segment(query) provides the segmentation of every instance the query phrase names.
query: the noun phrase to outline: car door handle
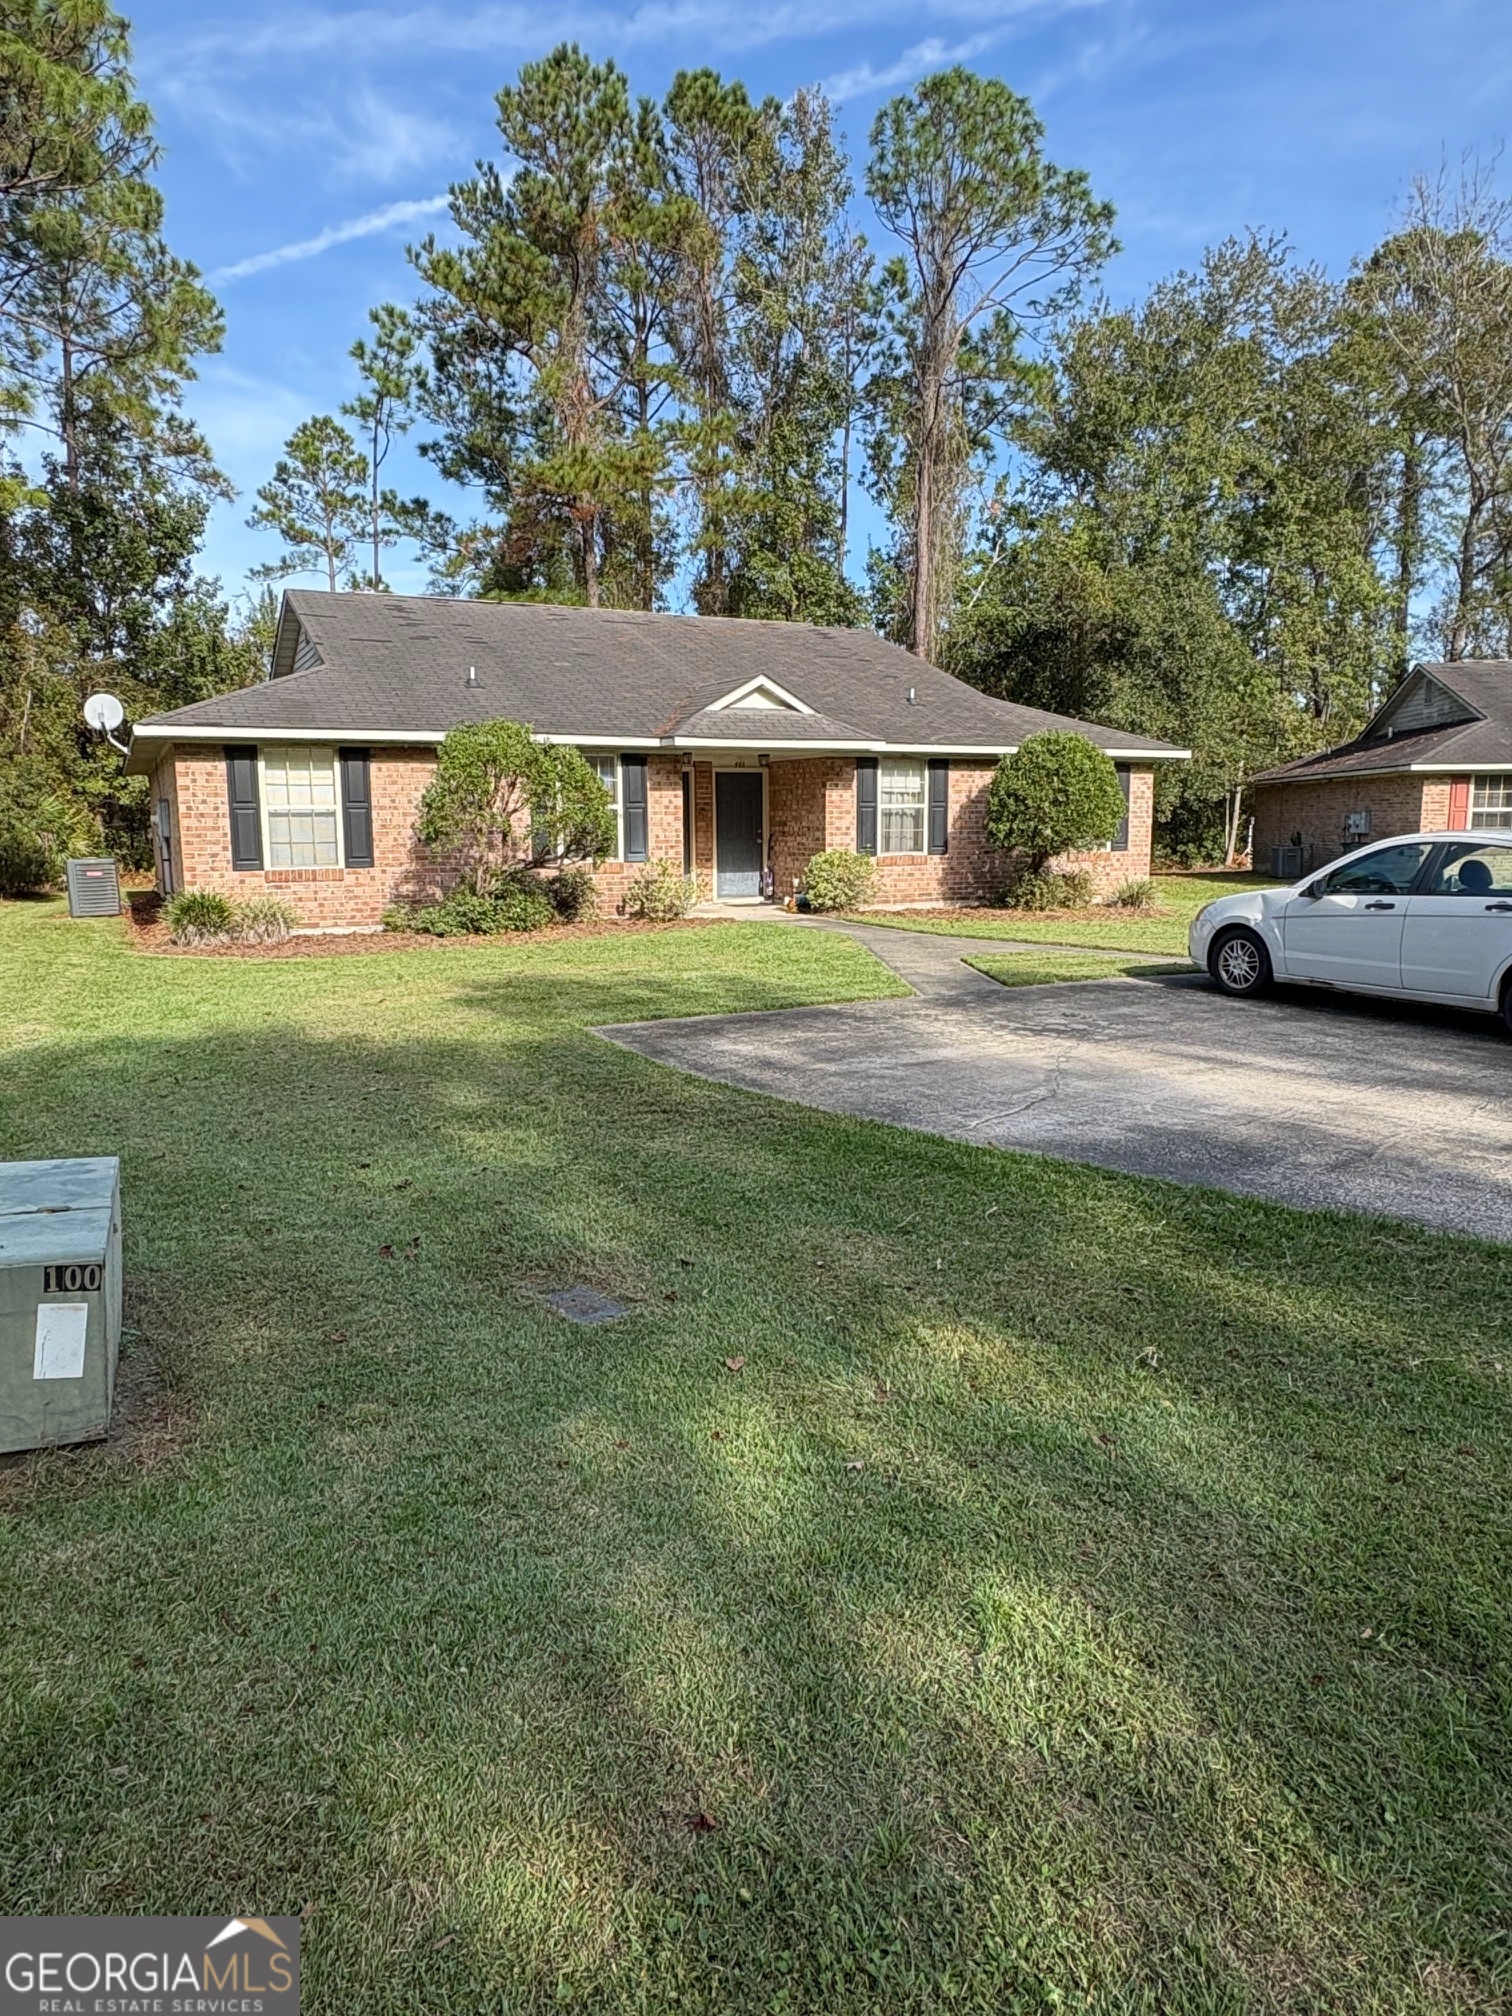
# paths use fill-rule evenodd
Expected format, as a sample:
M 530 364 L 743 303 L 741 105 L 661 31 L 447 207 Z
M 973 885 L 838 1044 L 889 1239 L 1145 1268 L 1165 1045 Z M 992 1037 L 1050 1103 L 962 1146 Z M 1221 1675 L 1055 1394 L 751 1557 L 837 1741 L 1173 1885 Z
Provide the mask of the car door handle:
M 1394 910 L 1396 906 L 1394 902 L 1384 901 L 1372 901 L 1363 906 L 1368 911 L 1389 911 Z
M 1504 901 L 1499 901 L 1485 905 L 1487 912 L 1496 912 L 1503 913 L 1512 912 L 1512 902 Z

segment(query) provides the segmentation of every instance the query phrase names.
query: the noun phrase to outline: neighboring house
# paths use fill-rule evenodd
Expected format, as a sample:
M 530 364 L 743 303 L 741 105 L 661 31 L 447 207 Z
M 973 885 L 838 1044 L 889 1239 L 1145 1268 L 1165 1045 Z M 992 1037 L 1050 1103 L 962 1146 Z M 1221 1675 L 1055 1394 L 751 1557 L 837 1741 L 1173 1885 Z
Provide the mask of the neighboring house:
M 268 681 L 137 723 L 128 769 L 151 777 L 161 888 L 283 893 L 310 927 L 374 926 L 391 903 L 434 897 L 449 878 L 413 839 L 417 808 L 445 732 L 462 724 L 506 717 L 529 724 L 539 739 L 575 744 L 598 769 L 617 807 L 618 849 L 599 871 L 600 893 L 612 907 L 637 865 L 664 859 L 698 874 L 705 894 L 736 901 L 790 893 L 814 852 L 853 847 L 877 856 L 876 902 L 895 905 L 978 901 L 1000 892 L 1006 864 L 984 842 L 985 794 L 997 759 L 1037 731 L 1074 728 L 1108 751 L 1124 780 L 1129 815 L 1111 849 L 1079 859 L 1104 891 L 1149 873 L 1154 764 L 1187 755 L 1166 744 L 992 699 L 865 631 L 780 623 L 399 596 L 292 591 L 285 595 Z
M 1306 873 L 1366 841 L 1399 833 L 1477 829 L 1512 830 L 1512 660 L 1418 664 L 1355 741 L 1265 772 L 1255 779 L 1254 862 L 1290 878 Z M 1287 859 L 1272 861 L 1274 849 L 1292 850 Z

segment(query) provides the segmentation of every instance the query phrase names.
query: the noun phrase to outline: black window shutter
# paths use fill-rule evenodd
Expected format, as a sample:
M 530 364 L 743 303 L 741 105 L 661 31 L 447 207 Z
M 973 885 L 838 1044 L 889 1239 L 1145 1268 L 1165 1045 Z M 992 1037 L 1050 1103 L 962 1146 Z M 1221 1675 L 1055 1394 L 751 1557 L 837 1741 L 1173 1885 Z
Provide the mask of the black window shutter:
M 928 853 L 942 856 L 948 852 L 948 814 L 949 764 L 947 759 L 930 759 L 928 766 Z
M 647 762 L 645 756 L 625 755 L 621 757 L 621 772 L 624 842 L 624 859 L 628 862 L 642 862 L 648 860 L 648 823 Z
M 878 763 L 875 757 L 860 757 L 856 764 L 856 848 L 859 853 L 876 855 L 878 842 Z
M 366 749 L 347 748 L 339 750 L 345 864 L 350 867 L 371 867 L 373 863 L 373 834 L 369 753 Z
M 256 747 L 229 747 L 225 749 L 232 863 L 234 870 L 255 870 L 263 867 L 262 856 Z
M 1112 851 L 1127 851 L 1129 846 L 1129 808 L 1131 773 L 1129 767 L 1121 765 L 1117 767 L 1117 774 L 1124 798 L 1124 813 L 1111 843 Z

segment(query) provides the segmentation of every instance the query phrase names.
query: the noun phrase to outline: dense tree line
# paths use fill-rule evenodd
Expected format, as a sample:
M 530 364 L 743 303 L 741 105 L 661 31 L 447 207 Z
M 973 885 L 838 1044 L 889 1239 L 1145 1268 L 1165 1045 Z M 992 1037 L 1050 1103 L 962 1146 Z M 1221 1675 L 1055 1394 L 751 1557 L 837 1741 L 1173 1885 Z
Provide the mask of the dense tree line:
M 1190 744 L 1195 762 L 1162 778 L 1165 832 L 1178 852 L 1233 854 L 1256 769 L 1354 733 L 1416 655 L 1512 652 L 1512 210 L 1479 171 L 1417 184 L 1395 232 L 1340 281 L 1297 259 L 1282 237 L 1234 238 L 1124 308 L 1097 291 L 1114 240 L 1112 210 L 1079 172 L 1050 162 L 1033 108 L 999 81 L 949 69 L 882 107 L 862 178 L 881 235 L 875 250 L 854 227 L 852 171 L 822 94 L 758 103 L 711 71 L 679 74 L 662 103 L 633 99 L 623 73 L 565 45 L 498 94 L 501 157 L 452 190 L 452 232 L 410 252 L 421 290 L 412 308 L 375 311 L 375 343 L 354 350 L 367 390 L 347 412 L 372 427 L 378 351 L 390 360 L 388 421 L 422 426 L 421 451 L 482 507 L 463 519 L 379 489 L 374 443 L 320 420 L 296 437 L 260 508 L 269 523 L 310 485 L 319 493 L 283 561 L 373 584 L 384 543 L 418 540 L 442 589 L 651 608 L 676 592 L 705 614 L 866 622 L 992 692 Z M 857 587 L 846 500 L 864 483 L 890 528 Z
M 179 409 L 195 357 L 220 344 L 221 313 L 192 268 L 172 255 L 164 242 L 150 115 L 133 90 L 124 22 L 99 0 L 4 0 L 0 7 L 0 852 L 38 834 L 64 848 L 110 846 L 139 857 L 147 832 L 143 785 L 121 779 L 119 759 L 84 729 L 80 703 L 94 686 L 114 687 L 137 713 L 190 700 L 256 676 L 257 638 L 231 625 L 218 585 L 196 575 L 195 562 L 209 506 L 228 491 L 205 442 Z

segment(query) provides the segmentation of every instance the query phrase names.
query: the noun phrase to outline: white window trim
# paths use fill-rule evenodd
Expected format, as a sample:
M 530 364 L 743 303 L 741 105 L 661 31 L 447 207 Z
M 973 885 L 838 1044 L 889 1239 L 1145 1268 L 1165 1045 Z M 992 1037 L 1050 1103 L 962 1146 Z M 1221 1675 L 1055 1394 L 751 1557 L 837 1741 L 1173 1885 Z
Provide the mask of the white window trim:
M 879 760 L 877 779 L 877 858 L 921 858 L 928 854 L 929 802 L 929 773 L 927 760 L 910 756 L 898 757 L 883 755 Z M 884 812 L 882 774 L 888 764 L 896 769 L 911 768 L 917 773 L 920 785 L 919 818 L 920 846 L 913 848 L 886 847 L 883 843 Z
M 332 867 L 344 873 L 346 868 L 345 839 L 339 757 L 335 745 L 317 745 L 312 749 L 306 744 L 271 742 L 258 746 L 258 804 L 264 873 L 292 874 L 330 872 Z M 326 747 L 330 757 L 334 794 L 336 861 L 323 869 L 317 866 L 274 865 L 271 858 L 271 834 L 268 819 L 268 801 L 266 763 L 268 753 L 285 748 L 298 749 L 301 754 L 314 755 Z
M 1482 773 L 1471 776 L 1469 816 L 1472 829 L 1486 831 L 1512 831 L 1512 780 L 1505 774 Z M 1493 807 L 1482 804 L 1478 807 L 1477 800 L 1485 798 L 1493 788 L 1502 802 Z M 1485 820 L 1493 820 L 1494 824 L 1486 825 Z
M 616 824 L 616 841 L 614 851 L 609 858 L 618 863 L 624 863 L 624 849 L 623 764 L 618 754 L 608 755 L 601 751 L 584 749 L 580 752 L 598 775 L 598 765 L 605 761 L 612 762 L 614 774 L 613 793 Z

